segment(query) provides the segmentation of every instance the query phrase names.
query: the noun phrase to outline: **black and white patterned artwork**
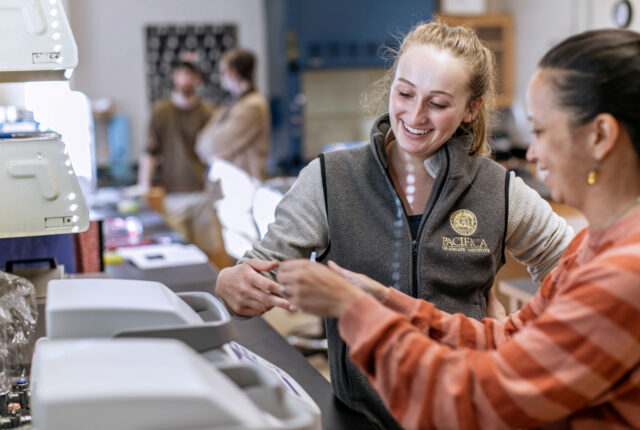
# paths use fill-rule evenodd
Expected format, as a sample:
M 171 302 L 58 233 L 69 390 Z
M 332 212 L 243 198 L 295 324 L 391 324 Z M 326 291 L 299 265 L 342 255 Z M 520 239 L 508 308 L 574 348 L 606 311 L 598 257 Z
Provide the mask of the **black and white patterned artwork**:
M 221 25 L 209 24 L 181 25 L 150 25 L 146 27 L 146 72 L 148 95 L 151 103 L 170 95 L 172 88 L 172 70 L 180 61 L 189 61 L 196 62 L 203 74 L 204 82 L 199 94 L 206 100 L 214 104 L 220 104 L 224 98 L 225 92 L 220 88 L 219 79 L 218 63 L 223 51 L 236 47 L 237 39 L 237 27 L 233 24 L 225 24 Z

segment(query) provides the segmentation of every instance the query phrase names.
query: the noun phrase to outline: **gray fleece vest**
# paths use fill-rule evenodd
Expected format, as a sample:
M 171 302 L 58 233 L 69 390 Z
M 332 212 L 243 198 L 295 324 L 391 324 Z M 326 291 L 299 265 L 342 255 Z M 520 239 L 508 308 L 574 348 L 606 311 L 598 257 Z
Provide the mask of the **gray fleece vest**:
M 437 152 L 440 168 L 426 206 L 416 240 L 412 240 L 406 212 L 390 178 L 385 152 L 385 137 L 390 126 L 387 114 L 374 123 L 370 145 L 321 155 L 321 162 L 329 231 L 329 248 L 318 261 L 333 260 L 347 269 L 365 274 L 385 285 L 391 286 L 411 296 L 428 300 L 438 308 L 451 313 L 460 312 L 477 320 L 485 316 L 486 298 L 496 273 L 503 263 L 504 241 L 506 227 L 508 176 L 504 168 L 487 158 L 469 156 L 470 140 L 469 136 L 453 137 Z M 328 318 L 325 322 L 328 337 L 331 379 L 335 395 L 352 408 L 365 414 L 384 429 L 400 428 L 365 377 L 348 357 L 348 348 L 339 336 L 336 320 Z

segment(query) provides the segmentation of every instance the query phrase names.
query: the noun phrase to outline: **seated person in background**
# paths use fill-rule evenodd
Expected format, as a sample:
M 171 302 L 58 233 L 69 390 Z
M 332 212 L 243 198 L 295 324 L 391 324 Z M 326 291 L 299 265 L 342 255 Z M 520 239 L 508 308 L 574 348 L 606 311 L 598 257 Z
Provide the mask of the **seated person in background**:
M 319 261 L 333 260 L 346 268 L 363 274 L 412 296 L 432 301 L 438 308 L 480 319 L 492 308 L 490 290 L 507 251 L 528 267 L 536 281 L 553 268 L 573 236 L 573 230 L 552 211 L 548 203 L 522 181 L 486 156 L 491 152 L 487 140 L 488 115 L 493 99 L 494 61 L 490 50 L 481 43 L 474 31 L 437 22 L 417 25 L 403 40 L 391 70 L 383 82 L 388 111 L 373 122 L 370 145 L 324 154 L 305 167 L 276 210 L 276 218 L 263 239 L 241 259 L 240 264 L 220 272 L 215 292 L 236 315 L 257 316 L 275 306 L 288 308 L 290 303 L 280 296 L 279 285 L 260 272 L 275 270 L 278 261 L 293 258 L 308 258 L 315 250 Z M 348 406 L 368 416 L 380 428 L 391 429 L 400 427 L 365 377 L 348 357 L 348 349 L 340 337 L 336 319 L 325 319 L 331 379 L 335 395 Z
M 209 163 L 215 157 L 228 161 L 261 181 L 267 179 L 267 159 L 269 151 L 270 127 L 270 114 L 268 104 L 264 97 L 256 90 L 254 77 L 256 62 L 254 54 L 244 50 L 235 49 L 224 52 L 220 61 L 220 85 L 231 94 L 231 101 L 212 117 L 200 133 L 197 139 L 196 150 L 202 162 Z
M 608 428 L 640 428 L 640 212 L 640 33 L 624 30 L 596 30 L 572 36 L 551 49 L 540 62 L 528 90 L 528 111 L 535 135 L 526 157 L 537 164 L 555 200 L 580 209 L 590 225 L 578 234 L 530 303 L 503 322 L 490 319 L 478 320 L 438 310 L 432 303 L 414 298 L 330 263 L 330 268 L 304 260 L 281 263 L 277 278 L 288 301 L 304 311 L 339 319 L 338 328 L 350 349 L 350 356 L 368 377 L 400 424 L 407 429 L 430 428 L 528 428 L 533 427 L 603 429 Z
M 174 69 L 172 75 L 174 90 L 169 98 L 159 100 L 154 104 L 150 120 L 147 146 L 139 161 L 138 182 L 137 187 L 142 194 L 149 190 L 156 168 L 160 167 L 159 184 L 167 193 L 164 200 L 164 215 L 169 226 L 183 235 L 186 241 L 193 243 L 206 253 L 214 263 L 221 268 L 228 266 L 229 262 L 224 248 L 218 220 L 212 204 L 203 191 L 206 167 L 199 159 L 194 149 L 196 136 L 212 115 L 212 107 L 198 97 L 196 90 L 202 81 L 201 73 L 194 63 L 184 61 Z

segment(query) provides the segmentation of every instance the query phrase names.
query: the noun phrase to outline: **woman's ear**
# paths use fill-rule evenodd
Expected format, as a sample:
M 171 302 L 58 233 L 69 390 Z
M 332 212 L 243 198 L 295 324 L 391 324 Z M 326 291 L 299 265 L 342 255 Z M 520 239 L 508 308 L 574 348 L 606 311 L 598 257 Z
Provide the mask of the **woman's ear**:
M 621 128 L 617 119 L 608 113 L 601 113 L 594 118 L 592 122 L 593 126 L 593 138 L 591 142 L 591 149 L 594 160 L 601 161 L 605 159 L 616 145 L 621 132 Z
M 469 102 L 468 110 L 464 117 L 462 121 L 468 123 L 474 120 L 478 113 L 482 104 L 482 98 L 478 98 L 473 100 Z

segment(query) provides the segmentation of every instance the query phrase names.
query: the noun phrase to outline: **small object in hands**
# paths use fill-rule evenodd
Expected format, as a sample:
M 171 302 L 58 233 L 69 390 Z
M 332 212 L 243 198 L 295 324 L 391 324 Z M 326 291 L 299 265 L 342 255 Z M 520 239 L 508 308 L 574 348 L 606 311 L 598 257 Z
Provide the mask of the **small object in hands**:
M 312 262 L 316 262 L 316 251 L 313 251 L 310 256 L 310 259 L 308 259 Z

